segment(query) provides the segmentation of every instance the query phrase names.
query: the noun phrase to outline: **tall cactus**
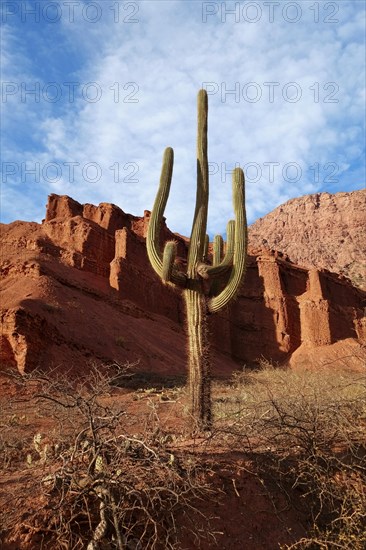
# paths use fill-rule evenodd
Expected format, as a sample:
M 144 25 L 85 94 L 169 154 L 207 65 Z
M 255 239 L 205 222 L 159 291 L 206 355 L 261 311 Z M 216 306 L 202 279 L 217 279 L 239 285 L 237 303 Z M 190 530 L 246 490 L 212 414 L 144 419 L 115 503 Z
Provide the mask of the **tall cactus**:
M 196 204 L 189 246 L 187 272 L 183 273 L 177 268 L 175 261 L 177 250 L 176 242 L 172 241 L 167 242 L 162 253 L 160 249 L 160 231 L 171 184 L 174 156 L 173 149 L 168 147 L 164 153 L 160 184 L 151 215 L 147 237 L 147 250 L 150 263 L 165 284 L 172 284 L 182 288 L 186 307 L 188 342 L 188 382 L 192 415 L 201 429 L 209 428 L 211 424 L 211 386 L 207 315 L 218 311 L 226 306 L 237 293 L 245 272 L 247 252 L 247 232 L 244 189 L 244 175 L 242 169 L 235 168 L 232 176 L 233 198 L 235 221 L 231 220 L 227 226 L 227 241 L 225 255 L 222 255 L 223 241 L 221 235 L 215 236 L 213 251 L 213 265 L 205 264 L 208 247 L 208 237 L 206 233 L 209 190 L 209 181 L 207 147 L 207 129 L 208 107 L 207 91 L 201 89 L 198 94 L 197 178 Z

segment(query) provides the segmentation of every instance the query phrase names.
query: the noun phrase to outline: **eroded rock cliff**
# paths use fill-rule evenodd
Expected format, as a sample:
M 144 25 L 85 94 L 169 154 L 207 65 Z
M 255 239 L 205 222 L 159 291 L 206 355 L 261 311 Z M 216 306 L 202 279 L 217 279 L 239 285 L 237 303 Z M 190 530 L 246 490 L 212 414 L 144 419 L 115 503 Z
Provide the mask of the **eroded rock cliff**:
M 366 289 L 366 189 L 358 191 L 333 194 L 325 193 L 313 194 L 290 200 L 254 223 L 249 230 L 251 246 L 272 248 L 287 254 L 294 263 L 310 267 L 324 268 L 337 273 L 343 274 L 350 278 L 354 285 Z
M 163 285 L 151 268 L 146 255 L 145 240 L 150 214 L 147 210 L 141 218 L 125 213 L 115 205 L 103 203 L 98 206 L 81 204 L 66 196 L 50 195 L 44 223 L 15 222 L 1 227 L 2 261 L 1 322 L 2 364 L 16 366 L 22 373 L 36 367 L 83 371 L 89 363 L 134 362 L 137 370 L 165 374 L 180 374 L 185 372 L 184 312 L 179 292 Z M 360 345 L 366 338 L 365 321 L 363 317 L 364 293 L 344 277 L 321 269 L 301 267 L 290 262 L 287 256 L 262 245 L 257 249 L 251 247 L 246 277 L 237 301 L 227 310 L 210 318 L 215 373 L 224 374 L 245 364 L 252 365 L 262 357 L 272 360 L 307 366 L 340 360 L 351 366 L 361 364 Z M 178 241 L 179 261 L 184 267 L 188 239 L 174 234 L 164 225 L 161 237 L 162 241 L 174 238 Z

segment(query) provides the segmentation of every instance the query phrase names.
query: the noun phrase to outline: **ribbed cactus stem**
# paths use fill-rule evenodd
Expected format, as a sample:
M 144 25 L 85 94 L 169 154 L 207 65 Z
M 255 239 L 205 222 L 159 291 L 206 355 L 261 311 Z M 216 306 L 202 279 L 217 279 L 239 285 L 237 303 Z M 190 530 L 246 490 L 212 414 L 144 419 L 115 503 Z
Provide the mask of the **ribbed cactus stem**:
M 151 265 L 157 274 L 162 278 L 163 268 L 163 259 L 160 248 L 160 235 L 163 218 L 164 213 L 170 190 L 173 169 L 174 153 L 172 148 L 168 147 L 164 152 L 160 183 L 150 218 L 146 242 L 148 255 Z M 170 269 L 171 278 L 171 282 L 185 287 L 186 277 L 183 273 Z
M 191 413 L 201 428 L 208 428 L 211 421 L 210 378 L 209 373 L 208 343 L 206 313 L 207 309 L 203 283 L 198 279 L 197 267 L 204 260 L 207 244 L 206 230 L 207 222 L 209 186 L 207 143 L 208 106 L 207 92 L 200 89 L 197 100 L 198 121 L 197 134 L 197 179 L 196 202 L 188 255 L 187 276 L 194 282 L 184 293 L 187 316 L 188 342 L 189 384 L 191 403 Z
M 189 359 L 188 384 L 190 399 L 190 407 L 192 416 L 200 428 L 210 428 L 211 420 L 211 385 L 210 372 L 209 349 L 206 313 L 206 301 L 204 296 L 200 293 L 194 290 L 185 290 L 184 293 L 186 308 L 188 340 L 188 355 Z
M 196 278 L 196 268 L 198 263 L 202 261 L 205 244 L 207 220 L 208 204 L 209 182 L 208 166 L 207 147 L 208 105 L 207 92 L 204 90 L 199 90 L 197 101 L 198 117 L 197 140 L 197 180 L 196 203 L 189 248 L 187 272 L 188 278 Z
M 215 257 L 212 266 L 211 266 L 204 263 L 200 263 L 197 270 L 199 275 L 204 279 L 213 278 L 217 278 L 227 273 L 229 269 L 231 269 L 233 263 L 234 251 L 235 222 L 234 220 L 230 220 L 227 225 L 227 240 L 225 253 L 224 257 L 220 263 L 216 265 L 215 262 Z
M 162 272 L 161 276 L 162 280 L 165 284 L 170 283 L 172 279 L 173 269 L 177 251 L 177 243 L 174 241 L 168 241 L 165 246 L 164 250 L 162 266 Z
M 208 306 L 211 313 L 216 312 L 224 307 L 236 296 L 245 273 L 247 253 L 247 227 L 245 205 L 244 184 L 245 182 L 243 170 L 240 168 L 234 168 L 232 179 L 233 193 L 233 203 L 236 221 L 235 226 L 234 251 L 233 266 L 229 281 L 222 292 L 217 296 L 212 298 L 209 302 Z
M 227 229 L 226 231 L 227 237 L 225 251 L 225 255 L 221 265 L 232 265 L 234 254 L 234 250 L 235 228 L 235 222 L 234 220 L 230 220 L 227 225 Z
M 205 243 L 203 255 L 203 260 L 206 261 L 208 256 L 209 246 L 209 236 L 210 235 L 206 234 L 205 239 Z
M 223 249 L 223 239 L 221 235 L 217 235 L 214 237 L 213 248 L 213 266 L 216 266 L 220 264 L 222 259 Z
M 219 266 L 221 266 L 222 261 L 224 244 L 223 239 L 221 235 L 217 235 L 214 237 L 213 248 L 213 254 L 212 267 L 207 266 L 199 271 L 205 280 L 210 278 L 209 270 Z M 216 275 L 211 284 L 210 291 L 210 296 L 214 296 L 218 294 L 222 287 L 221 279 Z M 224 273 L 231 265 L 231 263 L 222 270 Z

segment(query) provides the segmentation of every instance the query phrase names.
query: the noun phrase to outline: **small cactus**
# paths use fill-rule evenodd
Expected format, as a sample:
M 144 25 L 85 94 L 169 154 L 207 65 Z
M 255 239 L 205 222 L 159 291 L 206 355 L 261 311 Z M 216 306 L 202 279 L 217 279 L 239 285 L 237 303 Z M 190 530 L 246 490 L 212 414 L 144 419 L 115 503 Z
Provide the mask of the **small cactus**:
M 39 456 L 42 463 L 46 463 L 48 456 L 49 447 L 48 443 L 44 444 L 43 443 L 43 438 L 41 433 L 38 433 L 34 435 L 33 440 L 34 447 Z
M 188 382 L 191 406 L 191 413 L 200 428 L 207 429 L 211 424 L 211 386 L 207 315 L 221 310 L 235 297 L 245 273 L 247 253 L 247 229 L 244 190 L 244 175 L 242 169 L 234 168 L 232 179 L 235 220 L 229 221 L 227 228 L 227 241 L 225 255 L 223 255 L 224 244 L 221 236 L 215 236 L 212 265 L 207 265 L 208 237 L 206 233 L 208 207 L 209 185 L 207 142 L 208 100 L 206 90 L 200 90 L 198 94 L 197 178 L 196 206 L 190 239 L 188 255 L 187 272 L 183 273 L 176 266 L 177 243 L 173 240 L 166 243 L 163 254 L 160 249 L 160 231 L 171 185 L 174 157 L 173 149 L 169 147 L 164 152 L 160 184 L 152 211 L 147 236 L 147 251 L 150 262 L 155 271 L 161 278 L 164 284 L 175 285 L 183 289 L 186 311 L 188 339 Z

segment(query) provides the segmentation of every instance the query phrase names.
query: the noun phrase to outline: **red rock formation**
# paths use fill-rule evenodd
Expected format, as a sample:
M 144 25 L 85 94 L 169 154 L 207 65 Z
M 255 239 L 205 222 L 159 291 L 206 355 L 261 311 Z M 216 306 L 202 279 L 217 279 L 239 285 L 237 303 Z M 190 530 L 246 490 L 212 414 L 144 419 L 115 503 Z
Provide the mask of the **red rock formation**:
M 59 218 L 63 219 L 71 218 L 75 216 L 81 216 L 83 212 L 83 208 L 81 204 L 74 200 L 70 197 L 66 196 L 60 196 L 55 194 L 51 194 L 48 199 L 45 222 L 48 222 L 52 219 Z
M 254 223 L 249 229 L 249 241 L 253 247 L 267 247 L 281 251 L 289 256 L 294 263 L 310 267 L 324 268 L 337 273 L 342 273 L 351 278 L 354 284 L 366 289 L 366 190 L 333 194 L 323 193 L 308 195 L 290 200 Z
M 363 342 L 364 338 L 362 317 L 364 313 L 362 304 L 365 296 L 363 292 L 353 287 L 347 279 L 339 277 L 324 270 L 308 269 L 296 266 L 273 252 L 266 251 L 261 254 L 251 258 L 246 278 L 239 297 L 233 308 L 231 321 L 235 328 L 232 337 L 232 354 L 250 364 L 262 356 L 277 361 L 288 360 L 295 351 L 301 348 L 316 348 L 349 338 Z
M 144 371 L 171 374 L 183 373 L 185 369 L 184 313 L 179 292 L 162 284 L 151 268 L 145 251 L 145 239 L 150 213 L 146 210 L 142 219 L 125 213 L 114 204 L 82 205 L 66 196 L 50 195 L 45 221 L 41 224 L 20 222 L 2 226 L 1 242 L 3 253 L 1 268 L 3 278 L 1 319 L 2 323 L 2 360 L 4 364 L 17 365 L 21 372 L 38 366 L 83 369 L 90 360 L 104 363 L 140 360 L 139 368 Z M 344 353 L 355 357 L 366 336 L 366 324 L 362 318 L 364 293 L 353 287 L 348 280 L 323 270 L 309 269 L 292 264 L 283 254 L 266 249 L 251 251 L 246 277 L 237 301 L 227 310 L 210 318 L 210 328 L 214 348 L 214 373 L 225 373 L 244 364 L 253 364 L 261 357 L 279 361 L 290 361 L 295 366 L 304 363 L 304 357 L 315 359 L 311 350 L 320 349 L 323 357 L 337 344 L 338 354 L 342 342 Z M 162 241 L 174 238 L 178 241 L 179 261 L 184 265 L 187 248 L 185 238 L 173 234 L 164 225 L 161 237 Z
M 163 286 L 151 268 L 147 260 L 145 242 L 134 233 L 126 228 L 115 231 L 115 255 L 110 265 L 110 275 L 109 279 L 111 287 L 117 290 L 122 298 L 129 299 L 133 301 L 146 310 L 163 315 L 179 323 L 182 319 L 180 299 L 179 294 L 173 288 Z

